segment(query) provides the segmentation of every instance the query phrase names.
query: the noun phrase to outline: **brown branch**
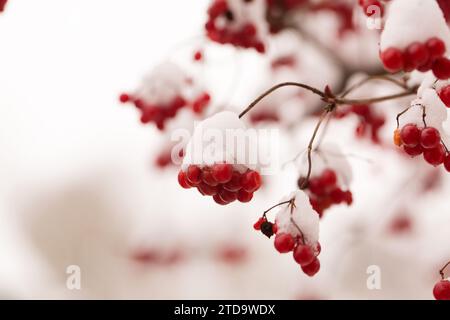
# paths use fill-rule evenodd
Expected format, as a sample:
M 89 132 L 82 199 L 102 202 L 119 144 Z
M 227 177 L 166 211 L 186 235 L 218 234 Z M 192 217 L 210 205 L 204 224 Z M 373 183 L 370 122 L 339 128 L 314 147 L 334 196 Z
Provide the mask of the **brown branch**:
M 340 98 L 343 98 L 355 90 L 365 85 L 366 84 L 371 81 L 381 80 L 385 81 L 390 82 L 402 88 L 407 90 L 408 89 L 407 85 L 403 82 L 391 77 L 387 75 L 373 75 L 365 78 L 355 84 L 351 86 L 343 92 L 340 96 Z

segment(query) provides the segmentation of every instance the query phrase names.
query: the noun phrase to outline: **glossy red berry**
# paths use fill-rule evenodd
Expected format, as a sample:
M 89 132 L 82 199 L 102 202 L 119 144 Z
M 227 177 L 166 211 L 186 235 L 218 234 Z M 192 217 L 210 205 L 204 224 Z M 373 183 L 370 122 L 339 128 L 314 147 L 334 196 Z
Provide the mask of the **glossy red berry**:
M 232 165 L 228 164 L 215 164 L 212 168 L 212 175 L 215 180 L 220 183 L 226 183 L 230 181 L 232 177 L 233 173 L 233 169 Z
M 267 220 L 263 217 L 259 218 L 257 222 L 253 225 L 253 228 L 258 231 L 261 230 L 261 225 Z
M 320 180 L 321 180 L 321 184 L 325 186 L 326 187 L 330 187 L 335 186 L 337 182 L 337 178 L 336 174 L 333 170 L 329 169 L 325 169 L 322 174 Z
M 246 203 L 251 201 L 253 197 L 253 193 L 246 192 L 245 190 L 239 190 L 237 194 L 237 198 L 239 202 Z
M 450 281 L 448 280 L 442 280 L 438 282 L 437 282 L 433 289 L 433 294 L 436 300 L 450 300 Z
M 237 195 L 235 192 L 231 192 L 227 190 L 223 189 L 222 189 L 218 191 L 218 194 L 223 201 L 229 203 L 234 202 L 236 199 L 237 201 Z
M 188 181 L 191 185 L 198 185 L 202 181 L 201 176 L 201 170 L 198 166 L 194 165 L 190 165 L 187 170 L 186 173 L 186 177 Z
M 287 253 L 293 250 L 295 246 L 296 242 L 294 238 L 291 234 L 285 233 L 280 233 L 278 234 L 277 234 L 274 241 L 274 245 L 276 250 L 281 253 Z
M 307 275 L 311 277 L 318 273 L 320 269 L 320 263 L 319 259 L 315 258 L 310 264 L 301 267 L 303 272 Z
M 446 106 L 448 108 L 450 108 L 450 85 L 448 85 L 441 89 L 439 93 L 439 96 L 442 101 Z
M 423 153 L 424 157 L 425 160 L 430 164 L 434 166 L 438 166 L 442 164 L 444 162 L 445 156 L 445 152 L 444 147 L 440 143 L 436 148 L 430 149 L 425 149 Z
M 407 63 L 406 64 L 414 66 L 413 70 L 414 69 L 427 63 L 430 57 L 429 51 L 425 45 L 419 42 L 413 42 L 406 50 L 406 55 L 405 53 Z
M 450 172 L 450 154 L 447 154 L 444 160 L 444 166 L 447 172 Z
M 380 56 L 385 68 L 389 71 L 394 73 L 399 71 L 403 69 L 404 65 L 404 61 L 403 54 L 399 49 L 391 47 L 382 52 Z
M 405 145 L 403 147 L 404 151 L 409 155 L 412 157 L 415 157 L 422 154 L 424 150 L 420 144 L 416 145 L 418 146 L 413 147 L 409 147 Z
M 262 181 L 261 182 L 261 177 L 258 172 L 250 170 L 249 170 L 242 176 L 241 181 L 242 188 L 246 191 L 252 193 L 259 189 L 261 185 Z
M 431 38 L 426 42 L 426 46 L 428 50 L 431 57 L 432 58 L 437 58 L 441 57 L 445 54 L 446 50 L 446 48 L 445 44 L 441 39 L 437 38 Z
M 438 130 L 432 127 L 427 127 L 422 130 L 420 140 L 421 146 L 426 149 L 432 149 L 437 147 L 441 142 L 441 138 L 440 134 Z
M 441 80 L 446 80 L 450 78 L 450 60 L 444 57 L 439 58 L 434 61 L 432 69 L 435 77 Z
M 218 204 L 221 205 L 226 205 L 229 203 L 225 201 L 218 195 L 220 194 L 217 194 L 213 196 L 214 201 Z
M 209 196 L 213 196 L 217 194 L 218 192 L 218 188 L 214 186 L 211 186 L 203 182 L 199 184 L 197 188 L 202 195 Z
M 299 244 L 294 250 L 293 255 L 295 261 L 302 266 L 304 266 L 308 265 L 315 259 L 315 255 L 313 250 L 311 246 Z
M 188 189 L 192 187 L 188 182 L 186 176 L 186 175 L 184 171 L 180 170 L 180 172 L 178 174 L 178 181 L 181 187 L 185 188 L 183 189 Z
M 400 136 L 402 141 L 404 145 L 410 147 L 414 147 L 418 145 L 420 143 L 421 131 L 415 124 L 407 124 L 401 129 Z

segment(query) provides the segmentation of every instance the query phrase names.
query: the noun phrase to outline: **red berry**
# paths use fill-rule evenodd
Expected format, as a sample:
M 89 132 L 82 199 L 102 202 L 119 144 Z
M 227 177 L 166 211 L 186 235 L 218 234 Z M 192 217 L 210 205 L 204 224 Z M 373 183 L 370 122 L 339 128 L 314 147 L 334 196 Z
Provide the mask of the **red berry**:
M 437 282 L 433 289 L 433 294 L 436 300 L 450 300 L 450 281 L 446 280 L 442 280 L 438 282 Z
M 444 160 L 444 166 L 447 172 L 450 172 L 450 154 L 447 154 Z
M 445 156 L 445 152 L 444 147 L 440 143 L 436 148 L 432 149 L 425 149 L 423 153 L 424 157 L 425 160 L 430 164 L 434 166 L 438 166 L 442 164 L 444 162 Z
M 220 205 L 226 205 L 229 203 L 225 201 L 218 195 L 220 194 L 217 194 L 213 196 L 214 201 Z
M 203 53 L 200 51 L 196 51 L 194 54 L 194 60 L 197 61 L 201 61 L 203 57 Z
M 320 269 L 320 262 L 316 257 L 310 264 L 301 267 L 303 272 L 307 275 L 311 277 L 318 273 Z
M 242 188 L 246 191 L 252 193 L 259 189 L 261 185 L 261 177 L 258 172 L 251 170 L 249 170 L 242 176 L 241 181 Z
M 403 54 L 402 53 L 399 49 L 392 47 L 390 47 L 381 53 L 381 59 L 384 65 L 387 70 L 393 73 L 402 70 L 404 66 Z
M 188 189 L 192 187 L 188 182 L 186 178 L 186 175 L 184 171 L 180 170 L 178 174 L 178 181 L 182 188 Z
M 406 50 L 406 59 L 408 63 L 416 67 L 412 68 L 414 69 L 419 66 L 421 66 L 427 63 L 430 57 L 430 55 L 425 45 L 419 42 L 413 42 Z
M 222 190 L 219 190 L 218 194 L 223 201 L 229 203 L 230 203 L 236 200 L 237 198 L 237 194 L 233 192 L 228 191 L 224 189 L 220 189 Z
M 274 245 L 277 251 L 281 253 L 287 253 L 293 250 L 296 243 L 294 237 L 290 234 L 284 233 L 281 233 L 277 234 L 274 241 Z
M 431 58 L 435 59 L 436 58 L 442 57 L 445 53 L 446 52 L 446 48 L 445 44 L 441 39 L 437 38 L 431 38 L 426 42 L 426 46 L 429 52 Z
M 445 87 L 441 89 L 441 90 L 439 93 L 440 98 L 444 104 L 445 104 L 447 108 L 450 108 L 450 85 L 449 85 Z
M 422 154 L 423 153 L 423 149 L 421 145 L 419 143 L 417 146 L 413 147 L 403 146 L 404 151 L 409 155 L 412 157 L 415 157 Z
M 211 186 L 203 182 L 199 184 L 198 187 L 197 187 L 201 194 L 205 195 L 206 196 L 213 196 L 217 194 L 218 190 L 218 188 L 213 186 Z
M 212 172 L 210 168 L 204 168 L 202 174 L 202 181 L 207 184 L 211 186 L 217 186 L 218 184 L 218 183 L 214 178 L 212 174 Z
M 260 229 L 261 231 L 261 227 L 262 223 L 266 221 L 267 220 L 263 217 L 259 218 L 258 220 L 253 226 L 254 229 L 259 231 Z
M 125 103 L 129 101 L 130 99 L 129 95 L 124 93 L 125 94 L 121 94 L 119 98 L 119 99 L 121 103 Z
M 226 183 L 230 181 L 232 177 L 233 172 L 233 168 L 232 165 L 228 164 L 215 164 L 212 169 L 212 175 L 215 180 L 220 183 Z
M 295 261 L 302 266 L 304 266 L 308 265 L 315 259 L 315 255 L 313 250 L 310 246 L 306 245 L 303 245 L 299 244 L 294 250 L 293 256 Z
M 435 77 L 441 80 L 445 80 L 450 78 L 450 60 L 444 57 L 439 58 L 434 61 L 432 69 Z
M 318 196 L 321 196 L 325 194 L 325 186 L 323 185 L 321 180 L 317 178 L 311 178 L 309 181 L 308 187 L 310 191 L 314 194 Z
M 201 176 L 201 170 L 198 166 L 194 165 L 190 165 L 187 170 L 186 173 L 186 177 L 189 183 L 193 185 L 197 185 L 202 181 Z
M 402 129 L 400 133 L 400 136 L 402 140 L 403 144 L 409 147 L 414 147 L 418 145 L 420 143 L 421 131 L 415 124 L 406 124 Z
M 238 191 L 237 196 L 238 201 L 243 202 L 241 203 L 246 203 L 251 201 L 253 197 L 253 193 L 250 193 L 243 190 L 239 190 L 241 191 Z
M 225 189 L 229 191 L 236 192 L 240 190 L 242 188 L 241 183 L 241 176 L 237 171 L 233 172 L 231 180 L 228 182 L 223 186 L 224 188 Z
M 331 187 L 335 186 L 337 182 L 337 178 L 336 174 L 333 170 L 329 169 L 327 169 L 323 171 L 323 172 L 320 179 L 322 185 L 326 186 L 327 187 Z
M 319 242 L 317 242 L 314 246 L 313 248 L 316 256 L 318 256 L 321 252 L 321 246 Z
M 440 143 L 441 139 L 441 138 L 440 134 L 438 130 L 432 127 L 427 127 L 422 130 L 421 135 L 420 142 L 423 148 L 430 149 L 436 148 Z

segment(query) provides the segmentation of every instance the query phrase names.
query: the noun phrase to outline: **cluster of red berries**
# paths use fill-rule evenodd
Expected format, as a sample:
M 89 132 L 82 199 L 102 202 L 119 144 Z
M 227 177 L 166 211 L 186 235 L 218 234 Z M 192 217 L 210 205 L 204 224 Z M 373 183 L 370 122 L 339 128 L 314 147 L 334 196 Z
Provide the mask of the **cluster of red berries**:
M 402 147 L 405 152 L 413 158 L 422 154 L 426 162 L 434 166 L 438 166 L 444 164 L 446 170 L 450 172 L 450 156 L 442 142 L 440 133 L 435 127 L 428 127 L 420 128 L 414 124 L 407 124 L 400 130 L 396 130 L 394 134 L 394 142 L 397 146 Z
M 338 180 L 335 171 L 331 169 L 325 169 L 322 174 L 316 177 L 311 177 L 307 182 L 305 177 L 300 177 L 298 180 L 298 187 L 301 189 L 307 189 L 311 205 L 321 218 L 324 212 L 324 211 L 334 205 L 345 203 L 350 206 L 353 202 L 353 196 L 351 191 L 343 191 L 337 184 Z
M 5 7 L 8 0 L 0 0 L 0 12 L 3 12 Z
M 237 47 L 248 48 L 253 48 L 261 53 L 265 53 L 265 46 L 258 36 L 258 32 L 256 26 L 250 22 L 245 24 L 237 30 L 230 28 L 228 24 L 235 22 L 235 17 L 233 13 L 230 9 L 226 0 L 215 0 L 208 10 L 208 20 L 205 26 L 208 38 L 215 42 L 222 44 L 231 44 Z M 226 21 L 225 25 L 221 25 L 215 21 L 220 18 Z M 243 1 L 244 5 L 251 1 Z
M 380 57 L 386 69 L 391 72 L 397 72 L 402 70 L 406 72 L 410 72 L 416 69 L 422 72 L 426 72 L 432 70 L 436 78 L 444 80 L 450 78 L 450 60 L 445 57 L 446 47 L 445 43 L 440 38 L 431 38 L 425 43 L 415 42 L 409 45 L 403 52 L 399 49 L 394 47 L 391 47 L 381 52 Z
M 212 196 L 215 202 L 221 205 L 226 205 L 237 200 L 243 203 L 250 202 L 253 197 L 253 193 L 259 189 L 262 183 L 261 177 L 257 171 L 247 169 L 243 174 L 236 170 L 229 164 L 222 163 L 211 166 L 200 167 L 196 165 L 190 165 L 186 171 L 180 170 L 178 177 L 178 182 L 183 188 L 187 189 L 196 187 L 203 196 Z
M 383 16 L 384 14 L 384 7 L 380 0 L 359 0 L 359 4 L 363 9 L 366 16 L 370 17 L 374 14 L 376 13 L 371 9 L 372 6 L 374 10 L 375 8 L 373 7 L 378 7 L 379 9 L 380 16 Z
M 143 99 L 124 93 L 120 95 L 119 99 L 121 103 L 133 103 L 136 108 L 141 112 L 141 116 L 140 121 L 144 124 L 154 122 L 159 130 L 163 130 L 167 120 L 175 117 L 180 109 L 189 105 L 195 113 L 202 113 L 203 111 L 208 105 L 210 101 L 210 97 L 208 93 L 204 92 L 191 102 L 187 101 L 183 96 L 175 96 L 169 104 L 153 104 L 145 102 Z
M 384 126 L 386 120 L 383 115 L 375 114 L 372 108 L 368 105 L 353 105 L 346 108 L 341 108 L 336 111 L 335 118 L 341 119 L 349 115 L 353 114 L 359 116 L 359 122 L 357 127 L 355 133 L 358 138 L 362 138 L 369 135 L 372 141 L 377 144 L 380 143 L 379 133 L 380 129 Z
M 282 254 L 285 253 L 293 252 L 293 257 L 296 263 L 300 265 L 303 272 L 307 275 L 311 277 L 318 273 L 320 269 L 320 262 L 318 258 L 317 258 L 321 251 L 321 247 L 319 241 L 313 246 L 303 243 L 301 236 L 295 237 L 288 233 L 280 232 L 276 234 L 274 242 L 275 249 Z
M 443 87 L 439 92 L 439 96 L 441 100 L 445 105 L 448 108 L 450 108 L 450 85 Z
M 450 300 L 450 281 L 448 280 L 443 279 L 436 283 L 433 289 L 433 294 L 436 300 Z

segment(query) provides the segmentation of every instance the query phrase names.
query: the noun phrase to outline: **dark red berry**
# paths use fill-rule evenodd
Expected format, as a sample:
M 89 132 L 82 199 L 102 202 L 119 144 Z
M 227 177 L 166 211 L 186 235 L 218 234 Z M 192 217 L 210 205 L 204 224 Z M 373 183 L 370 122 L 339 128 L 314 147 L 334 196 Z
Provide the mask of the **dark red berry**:
M 433 289 L 433 294 L 436 300 L 450 300 L 450 281 L 446 280 L 439 280 L 441 281 L 437 282 Z
M 188 189 L 192 187 L 188 182 L 186 176 L 185 172 L 181 170 L 180 170 L 178 174 L 178 181 L 181 187 Z
M 450 60 L 444 57 L 439 58 L 434 61 L 432 69 L 435 77 L 441 80 L 446 80 L 450 78 Z
M 213 196 L 214 201 L 220 205 L 226 205 L 229 203 L 225 201 L 218 195 L 220 194 L 217 194 Z
M 405 145 L 403 147 L 404 151 L 409 155 L 412 157 L 415 157 L 422 154 L 424 150 L 420 144 L 416 145 L 418 146 L 413 147 L 409 147 Z
M 295 261 L 302 266 L 305 266 L 309 264 L 315 259 L 315 255 L 313 250 L 311 246 L 299 244 L 294 250 L 293 256 Z
M 316 257 L 310 264 L 301 267 L 303 272 L 307 275 L 311 277 L 318 273 L 320 269 L 320 262 Z
M 444 160 L 444 166 L 447 172 L 450 172 L 450 154 L 447 154 Z
M 421 66 L 427 63 L 430 57 L 429 51 L 428 51 L 426 46 L 423 44 L 419 42 L 413 42 L 406 50 L 406 59 L 408 62 L 408 64 L 411 64 L 416 67 L 412 68 L 414 69 L 419 66 Z
M 337 182 L 337 178 L 336 174 L 333 170 L 329 169 L 325 169 L 322 174 L 320 180 L 322 185 L 323 185 L 326 187 L 331 187 L 335 186 Z
M 277 234 L 274 241 L 274 245 L 277 251 L 281 253 L 287 253 L 293 250 L 296 243 L 295 239 L 294 238 L 291 234 L 285 233 L 280 233 L 278 234 Z
M 397 72 L 403 69 L 404 65 L 403 55 L 401 51 L 399 49 L 391 47 L 382 52 L 380 56 L 385 68 L 392 73 Z
M 221 199 L 226 202 L 229 203 L 230 203 L 236 200 L 237 199 L 237 195 L 235 192 L 231 192 L 227 190 L 223 189 L 220 189 L 218 193 Z
M 259 231 L 260 229 L 261 231 L 261 227 L 262 223 L 266 221 L 267 220 L 263 217 L 259 218 L 258 220 L 253 226 L 254 229 Z
M 242 176 L 241 180 L 241 184 L 243 189 L 248 192 L 254 192 L 260 188 L 261 184 L 261 177 L 258 172 L 251 170 L 249 170 Z
M 441 39 L 437 38 L 431 38 L 426 42 L 426 46 L 428 50 L 431 57 L 432 58 L 437 58 L 441 57 L 445 54 L 446 50 L 446 48 L 445 44 Z
M 246 203 L 251 201 L 253 197 L 253 193 L 250 193 L 243 190 L 239 190 L 237 194 L 237 198 L 239 202 Z
M 445 156 L 445 152 L 444 147 L 440 143 L 436 148 L 432 149 L 425 149 L 423 153 L 424 157 L 425 160 L 430 164 L 434 166 L 438 166 L 442 164 L 444 162 Z
M 440 134 L 438 130 L 432 127 L 427 127 L 422 130 L 421 135 L 420 142 L 423 148 L 430 149 L 436 148 L 440 143 L 441 142 L 441 138 Z
M 194 165 L 190 165 L 187 170 L 186 173 L 186 177 L 188 181 L 191 185 L 197 185 L 202 181 L 201 176 L 201 170 L 198 166 Z
M 212 169 L 212 175 L 214 179 L 218 182 L 223 184 L 228 182 L 232 179 L 233 169 L 232 165 L 228 164 L 215 164 Z
M 414 147 L 418 145 L 420 143 L 421 131 L 415 124 L 407 124 L 401 129 L 400 136 L 403 143 L 405 145 L 409 147 Z
M 439 93 L 439 96 L 442 101 L 446 106 L 448 108 L 450 108 L 450 85 L 448 85 L 441 89 Z

